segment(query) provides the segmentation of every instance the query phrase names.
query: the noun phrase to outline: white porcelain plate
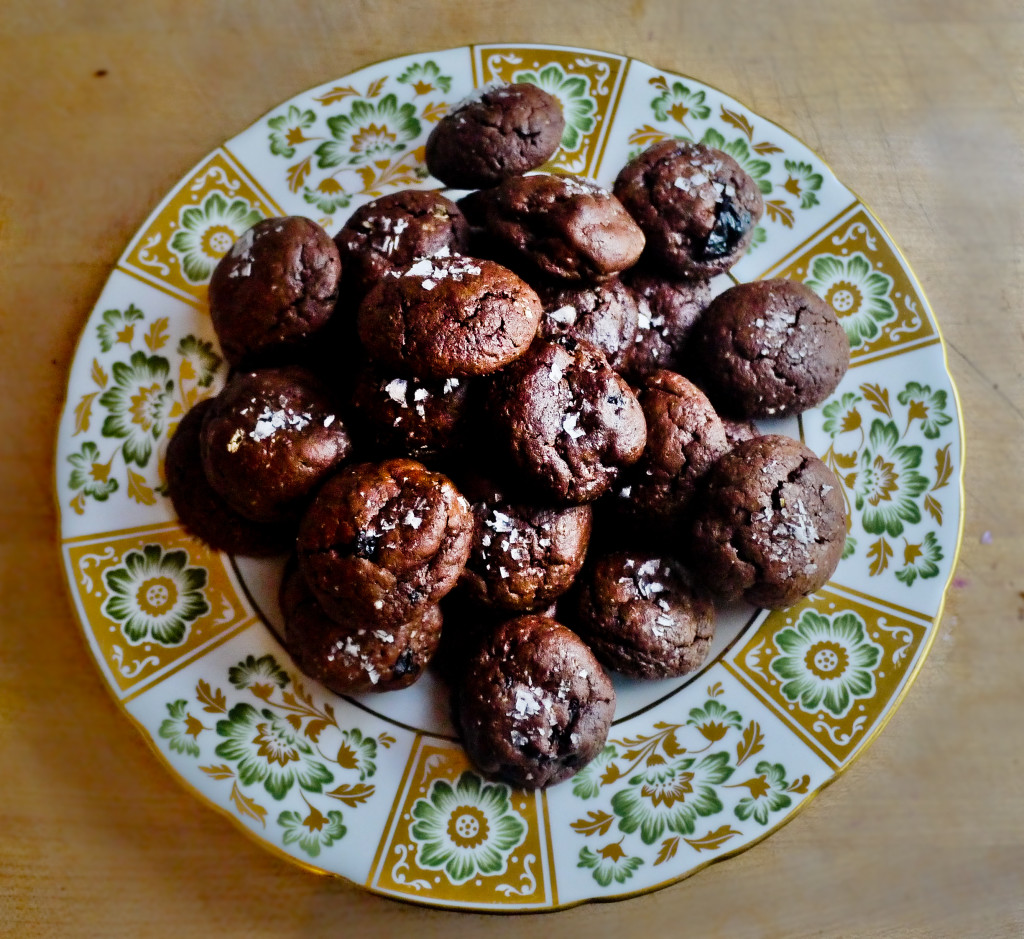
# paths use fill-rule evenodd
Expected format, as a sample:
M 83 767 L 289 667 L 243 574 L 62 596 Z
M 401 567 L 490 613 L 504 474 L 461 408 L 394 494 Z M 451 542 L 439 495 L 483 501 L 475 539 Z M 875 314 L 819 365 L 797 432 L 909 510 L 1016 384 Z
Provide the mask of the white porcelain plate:
M 857 755 L 895 710 L 931 644 L 960 538 L 962 439 L 957 403 L 937 326 L 912 273 L 876 219 L 805 145 L 712 87 L 622 56 L 561 46 L 486 45 L 413 55 L 373 65 L 287 101 L 206 157 L 169 192 L 125 249 L 87 322 L 71 367 L 55 462 L 63 557 L 73 601 L 91 651 L 116 698 L 178 778 L 271 849 L 313 869 L 342 876 L 375 892 L 429 905 L 495 911 L 541 910 L 647 892 L 743 849 L 780 826 Z M 276 619 L 276 565 L 239 561 L 211 551 L 181 531 L 163 485 L 162 460 L 168 439 L 186 409 L 220 389 L 226 373 L 205 307 L 207 281 L 216 262 L 239 234 L 261 217 L 296 214 L 317 218 L 332 234 L 358 205 L 401 187 L 437 187 L 423 166 L 424 139 L 447 109 L 477 86 L 497 80 L 536 82 L 561 100 L 567 124 L 553 167 L 586 175 L 608 186 L 628 158 L 661 138 L 685 136 L 726 150 L 758 181 L 767 209 L 749 253 L 731 272 L 740 281 L 779 276 L 803 280 L 834 307 L 849 336 L 853 366 L 826 405 L 772 428 L 801 437 L 842 480 L 851 524 L 845 554 L 831 584 L 788 611 L 725 610 L 709 665 L 693 677 L 649 684 L 620 681 L 616 722 L 604 753 L 573 780 L 535 794 L 482 780 L 472 771 L 447 722 L 444 692 L 430 675 L 405 692 L 342 699 L 301 676 L 266 624 Z

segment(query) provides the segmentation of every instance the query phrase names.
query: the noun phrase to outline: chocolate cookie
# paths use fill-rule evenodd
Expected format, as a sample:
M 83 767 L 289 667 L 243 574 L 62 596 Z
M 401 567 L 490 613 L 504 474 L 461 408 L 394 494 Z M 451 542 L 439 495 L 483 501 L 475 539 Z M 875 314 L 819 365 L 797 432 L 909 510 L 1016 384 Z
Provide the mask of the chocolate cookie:
M 492 408 L 495 422 L 508 441 L 516 464 L 545 492 L 563 502 L 576 503 L 594 501 L 609 488 L 623 468 L 639 460 L 647 437 L 643 412 L 630 386 L 612 370 L 600 352 L 588 344 L 568 337 L 557 342 L 537 341 L 526 355 L 503 372 L 493 386 Z
M 425 606 L 437 602 L 454 587 L 465 565 L 472 543 L 473 517 L 469 504 L 446 477 L 408 459 L 391 459 L 378 464 L 364 463 L 348 467 L 325 483 L 302 519 L 297 542 L 300 569 L 327 615 L 343 624 L 378 627 L 413 619 Z
M 236 511 L 253 521 L 275 523 L 295 518 L 316 486 L 349 455 L 351 444 L 347 430 L 337 414 L 334 401 L 307 370 L 291 367 L 238 373 L 226 385 L 204 417 L 200 440 L 203 468 L 211 487 Z
M 760 436 L 760 432 L 751 421 L 735 420 L 719 414 L 730 449 L 742 442 Z
M 613 277 L 599 284 L 586 286 L 546 285 L 537 289 L 544 307 L 538 336 L 550 339 L 569 336 L 589 342 L 603 353 L 612 367 L 618 371 L 632 352 L 637 335 L 638 313 L 636 300 L 618 277 Z
M 530 614 L 504 623 L 472 658 L 456 695 L 455 710 L 467 756 L 484 775 L 527 789 L 549 786 L 575 774 L 602 751 L 613 718 L 616 699 L 612 683 L 583 641 L 570 630 L 551 619 Z
M 763 200 L 757 185 L 731 156 L 701 144 L 672 139 L 654 144 L 622 169 L 612 190 L 639 225 L 647 239 L 647 251 L 652 260 L 663 265 L 667 272 L 678 277 L 707 278 L 728 270 L 746 251 L 763 211 Z
M 839 562 L 846 537 L 846 513 L 839 481 L 828 467 L 800 442 L 780 435 L 764 435 L 741 443 L 721 458 L 705 477 L 693 527 L 693 558 L 696 571 L 706 585 L 728 599 L 742 598 L 752 604 L 772 608 L 785 608 L 827 583 Z
M 646 376 L 639 392 L 639 400 L 644 412 L 647 429 L 647 443 L 642 457 L 627 474 L 615 505 L 625 509 L 625 514 L 651 531 L 664 535 L 677 533 L 684 522 L 693 496 L 702 477 L 729 447 L 724 428 L 710 401 L 698 388 L 681 375 L 664 369 Z
M 401 271 L 391 271 L 364 299 L 359 310 L 359 335 L 370 356 L 384 368 L 428 378 L 460 377 L 488 374 L 507 365 L 526 350 L 536 334 L 542 309 L 537 293 L 515 274 L 494 262 L 454 256 L 423 258 Z
M 325 326 L 332 314 L 338 297 L 341 264 L 337 248 L 325 230 L 310 219 L 294 216 L 261 220 L 241 236 L 217 265 L 211 277 L 208 294 L 211 320 L 225 356 L 232 365 L 260 361 L 307 341 Z
M 617 552 L 602 556 L 589 566 L 584 575 L 579 596 L 579 632 L 600 661 L 610 669 L 638 679 L 657 679 L 684 675 L 698 668 L 707 657 L 715 630 L 715 610 L 710 598 L 702 591 L 694 587 L 682 567 L 674 559 L 647 552 Z
M 822 402 L 834 391 L 849 366 L 850 352 L 845 332 L 831 306 L 800 282 L 779 279 L 746 283 L 730 288 L 711 302 L 694 331 L 693 339 L 696 361 L 700 362 L 701 378 L 714 402 L 728 413 L 741 418 L 765 417 L 786 413 L 799 413 Z
M 165 462 L 165 472 L 169 495 L 179 520 L 188 532 L 213 548 L 230 553 L 259 557 L 285 553 L 294 542 L 295 526 L 286 524 L 270 525 L 254 522 L 231 509 L 226 502 L 210 485 L 203 470 L 200 452 L 200 432 L 205 415 L 213 404 L 211 398 L 199 402 L 184 415 L 168 445 Z
M 423 459 L 451 453 L 461 442 L 460 431 L 467 409 L 470 380 L 455 378 L 425 380 L 397 377 L 390 373 L 383 373 L 371 366 L 363 370 L 356 382 L 352 400 L 354 416 L 366 429 L 380 452 L 388 456 L 406 456 Z
M 592 511 L 587 505 L 564 508 L 513 502 L 498 487 L 482 485 L 476 491 L 466 490 L 472 503 L 475 520 L 473 547 L 459 585 L 480 603 L 519 612 L 533 611 L 547 606 L 569 589 L 583 564 L 590 535 Z
M 663 275 L 645 268 L 634 267 L 622 277 L 626 285 L 634 295 L 638 310 L 638 327 L 634 342 L 621 370 L 635 380 L 662 367 L 679 372 L 689 335 L 694 325 L 710 301 L 710 286 L 707 280 L 690 280 L 668 279 Z
M 490 235 L 501 247 L 528 267 L 546 276 L 563 280 L 591 282 L 605 279 L 633 265 L 644 248 L 644 235 L 625 209 L 610 192 L 583 177 L 537 174 L 511 178 L 493 189 L 478 192 L 459 205 L 471 205 L 471 212 L 479 217 Z
M 458 103 L 432 130 L 425 147 L 425 160 L 430 173 L 452 188 L 474 189 L 491 186 L 510 176 L 521 174 L 540 166 L 554 154 L 560 144 L 565 124 L 559 100 L 533 84 L 521 83 L 486 87 Z
M 383 196 L 359 207 L 334 237 L 343 267 L 345 288 L 363 296 L 389 271 L 409 267 L 417 258 L 460 252 L 465 244 L 467 224 L 458 206 L 439 192 L 407 189 Z
M 280 589 L 280 602 L 285 624 L 283 642 L 296 664 L 303 673 L 338 694 L 391 691 L 409 686 L 419 678 L 439 645 L 442 623 L 440 607 L 435 604 L 427 605 L 410 621 L 389 624 L 384 629 L 341 625 L 326 615 L 293 560 L 286 570 Z

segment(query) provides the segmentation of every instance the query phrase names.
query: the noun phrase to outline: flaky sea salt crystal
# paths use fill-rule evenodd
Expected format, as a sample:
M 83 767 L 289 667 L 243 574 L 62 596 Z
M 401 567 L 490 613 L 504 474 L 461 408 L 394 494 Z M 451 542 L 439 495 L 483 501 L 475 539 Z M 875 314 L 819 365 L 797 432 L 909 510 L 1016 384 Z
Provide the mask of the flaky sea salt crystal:
M 408 525 L 414 529 L 419 529 L 422 524 L 422 519 L 411 510 L 409 510 L 403 520 L 404 524 Z
M 577 426 L 579 418 L 578 414 L 568 414 L 563 421 L 562 428 L 574 441 L 585 435 L 585 431 Z
M 408 406 L 406 398 L 407 392 L 407 382 L 405 379 L 397 378 L 387 384 L 384 388 L 384 390 L 392 400 L 404 407 Z
M 577 314 L 577 310 L 571 305 L 566 305 L 548 313 L 547 316 L 553 321 L 561 325 L 571 325 L 576 322 Z

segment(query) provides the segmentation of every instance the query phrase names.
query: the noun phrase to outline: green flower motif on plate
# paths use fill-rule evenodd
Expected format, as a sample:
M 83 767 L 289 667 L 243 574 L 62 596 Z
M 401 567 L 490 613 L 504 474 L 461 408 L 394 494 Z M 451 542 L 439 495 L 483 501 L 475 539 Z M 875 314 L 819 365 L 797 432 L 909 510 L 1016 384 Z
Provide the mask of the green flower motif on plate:
M 842 561 L 856 553 L 857 539 L 850 535 L 847 535 L 841 557 Z
M 101 502 L 106 500 L 110 494 L 118 489 L 118 480 L 109 478 L 110 468 L 109 462 L 105 464 L 100 462 L 100 451 L 93 442 L 87 441 L 82 446 L 79 452 L 68 456 L 68 462 L 73 466 L 69 479 L 69 487 Z
M 310 109 L 303 110 L 293 105 L 288 108 L 287 113 L 270 118 L 267 123 L 271 130 L 269 137 L 271 153 L 287 158 L 293 157 L 295 153 L 295 145 L 309 141 L 311 139 L 303 132 L 312 128 L 316 121 L 316 114 Z
M 894 422 L 876 419 L 872 422 L 868 443 L 860 457 L 860 468 L 855 483 L 855 507 L 862 512 L 861 523 L 868 533 L 898 536 L 904 532 L 904 523 L 918 523 L 921 519 L 921 512 L 915 500 L 927 487 L 928 480 L 916 470 L 921 465 L 922 451 L 920 446 L 901 445 L 899 433 Z
M 610 744 L 605 746 L 598 756 L 589 763 L 572 778 L 572 790 L 575 795 L 582 799 L 594 798 L 599 794 L 602 783 L 601 776 L 612 761 L 618 757 L 618 752 L 615 746 Z
M 131 304 L 123 311 L 115 309 L 106 310 L 102 315 L 102 321 L 97 328 L 97 333 L 101 350 L 108 353 L 116 343 L 123 343 L 130 346 L 134 336 L 134 324 L 143 320 L 143 312 Z
M 191 374 L 185 374 L 185 366 L 182 367 L 183 377 L 194 379 L 199 387 L 209 387 L 222 363 L 222 359 L 215 350 L 212 342 L 206 341 L 189 334 L 182 338 L 177 347 L 177 353 L 187 364 Z
M 196 738 L 201 731 L 206 729 L 198 719 L 186 713 L 187 701 L 182 698 L 166 705 L 170 716 L 161 723 L 158 733 L 161 738 L 166 739 L 171 750 L 179 753 L 199 757 L 200 751 Z
M 320 169 L 344 165 L 354 166 L 390 157 L 405 150 L 409 142 L 420 134 L 421 128 L 414 105 L 408 102 L 399 106 L 397 97 L 392 92 L 376 102 L 356 99 L 348 113 L 334 116 L 326 120 L 333 139 L 320 144 L 315 151 Z
M 729 778 L 735 770 L 729 764 L 729 753 L 721 752 L 706 756 L 698 763 L 692 758 L 681 758 L 669 763 L 661 761 L 650 763 L 643 771 L 629 778 L 627 787 L 615 793 L 611 801 L 612 809 L 619 818 L 619 829 L 630 834 L 640 829 L 642 841 L 652 845 L 667 829 L 680 834 L 693 834 L 697 817 L 711 816 L 722 810 L 723 806 L 714 788 Z
M 232 685 L 240 690 L 245 690 L 257 685 L 284 688 L 290 680 L 287 672 L 279 666 L 272 654 L 266 654 L 257 658 L 252 655 L 248 655 L 245 660 L 229 668 L 228 678 Z
M 278 825 L 284 830 L 282 839 L 285 844 L 297 843 L 311 857 L 319 856 L 321 849 L 332 845 L 346 834 L 347 830 L 343 823 L 342 811 L 330 810 L 325 817 L 317 808 L 312 808 L 305 819 L 297 811 L 287 810 L 280 813 L 277 820 Z
M 768 195 L 772 190 L 772 183 L 765 177 L 771 172 L 771 165 L 768 161 L 757 158 L 751 150 L 747 141 L 740 137 L 728 143 L 722 134 L 713 128 L 707 128 L 700 142 L 710 147 L 726 152 L 746 171 L 757 184 L 762 194 Z
M 231 200 L 219 191 L 210 192 L 200 207 L 191 206 L 181 209 L 178 225 L 179 229 L 168 243 L 180 262 L 183 275 L 190 283 L 199 284 L 207 282 L 217 263 L 242 233 L 262 219 L 262 215 L 242 198 Z
M 373 761 L 377 754 L 377 741 L 371 737 L 365 737 L 358 728 L 342 731 L 342 741 L 339 748 L 336 760 L 343 769 L 357 770 L 361 781 L 373 776 L 377 768 Z
M 845 716 L 857 698 L 871 698 L 875 691 L 874 668 L 879 664 L 883 650 L 868 638 L 863 620 L 854 613 L 848 612 L 831 617 L 807 609 L 794 626 L 781 630 L 773 640 L 782 654 L 771 661 L 770 669 L 782 682 L 779 690 L 787 700 L 798 703 L 806 711 L 811 713 L 823 708 L 837 718 Z
M 904 405 L 909 405 L 908 416 L 909 421 L 916 419 L 920 420 L 924 436 L 929 439 L 934 439 L 940 436 L 942 427 L 952 423 L 952 416 L 946 411 L 947 403 L 947 393 L 942 390 L 932 391 L 930 385 L 923 385 L 917 382 L 909 382 L 903 391 L 898 393 L 897 400 Z
M 894 283 L 889 275 L 873 269 L 869 260 L 859 251 L 846 257 L 824 254 L 814 258 L 805 284 L 832 306 L 844 327 L 852 349 L 878 338 L 881 324 L 895 319 L 897 314 L 890 298 Z
M 940 571 L 938 563 L 945 557 L 934 532 L 928 532 L 920 545 L 915 545 L 907 543 L 904 552 L 904 567 L 894 573 L 896 578 L 908 586 L 912 585 L 917 577 L 924 579 L 936 577 Z
M 312 187 L 307 185 L 303 187 L 303 199 L 323 213 L 330 215 L 342 208 L 348 207 L 351 202 L 351 195 L 331 176 L 325 176 L 317 185 Z
M 717 742 L 725 736 L 729 727 L 740 729 L 742 725 L 742 716 L 734 710 L 729 710 L 719 702 L 713 699 L 709 699 L 702 708 L 694 708 L 690 710 L 686 725 L 696 726 L 703 737 L 711 743 Z
M 704 91 L 692 91 L 681 82 L 674 82 L 670 88 L 666 88 L 663 93 L 651 102 L 651 107 L 658 121 L 674 120 L 689 131 L 686 121 L 687 116 L 700 120 L 705 120 L 710 116 L 711 110 L 705 103 L 706 95 Z
M 815 172 L 811 164 L 800 161 L 786 160 L 783 165 L 788 174 L 787 181 L 781 185 L 783 189 L 800 199 L 800 207 L 805 210 L 819 203 L 816 193 L 822 187 L 823 177 Z
M 785 778 L 785 770 L 782 764 L 774 764 L 762 760 L 755 767 L 754 772 L 758 775 L 743 784 L 751 794 L 741 799 L 735 808 L 735 816 L 744 821 L 752 817 L 761 825 L 767 825 L 770 813 L 790 806 L 793 800 L 786 792 L 788 784 Z
M 428 60 L 422 63 L 413 63 L 397 78 L 397 82 L 410 85 L 417 95 L 422 95 L 434 90 L 439 90 L 446 93 L 450 91 L 452 80 L 450 76 L 443 75 L 434 60 Z
M 748 249 L 748 254 L 767 241 L 767 233 L 763 226 L 757 225 L 754 230 L 750 245 Z
M 218 734 L 226 739 L 216 747 L 215 753 L 221 757 L 238 763 L 238 777 L 243 784 L 262 783 L 267 792 L 276 799 L 283 799 L 294 784 L 307 791 L 320 792 L 325 784 L 332 782 L 334 777 L 326 767 L 314 758 L 314 751 L 289 722 L 266 708 L 259 710 L 246 702 L 233 706 L 226 719 L 218 721 L 216 728 Z
M 863 399 L 858 395 L 852 392 L 845 392 L 838 398 L 825 405 L 822 412 L 825 418 L 823 429 L 834 439 L 843 433 L 859 429 L 862 425 L 862 418 L 855 406 Z
M 173 402 L 174 383 L 170 378 L 169 360 L 161 356 L 147 356 L 142 350 L 133 353 L 128 363 L 116 362 L 111 366 L 114 383 L 99 399 L 101 405 L 109 412 L 102 426 L 102 436 L 124 439 L 122 450 L 125 462 L 143 467 L 148 463 L 154 442 L 162 435 L 167 411 Z
M 557 64 L 550 64 L 538 73 L 530 71 L 516 72 L 512 79 L 513 83 L 526 82 L 536 84 L 560 101 L 565 122 L 561 145 L 564 150 L 570 152 L 579 148 L 585 135 L 594 130 L 597 105 L 589 91 L 589 80 L 584 76 L 568 76 Z
M 641 858 L 628 856 L 619 842 L 607 845 L 595 852 L 588 847 L 581 848 L 579 855 L 578 868 L 592 868 L 594 880 L 603 887 L 607 887 L 614 881 L 621 884 L 631 878 L 636 870 L 644 863 Z
M 413 806 L 412 815 L 416 819 L 409 832 L 418 845 L 416 860 L 419 866 L 428 869 L 444 870 L 452 883 L 458 885 L 478 875 L 494 875 L 506 872 L 509 854 L 525 840 L 527 825 L 511 804 L 509 787 L 501 784 L 483 784 L 478 776 L 468 771 L 462 774 L 454 785 L 442 779 L 434 781 L 426 798 L 419 798 Z
M 141 551 L 129 551 L 118 566 L 105 570 L 103 577 L 110 594 L 102 608 L 103 613 L 118 624 L 128 641 L 134 645 L 149 640 L 168 646 L 179 645 L 186 637 L 190 624 L 211 609 L 203 593 L 207 583 L 207 571 L 200 567 L 188 567 L 188 553 L 180 549 L 165 552 L 160 544 L 150 544 Z

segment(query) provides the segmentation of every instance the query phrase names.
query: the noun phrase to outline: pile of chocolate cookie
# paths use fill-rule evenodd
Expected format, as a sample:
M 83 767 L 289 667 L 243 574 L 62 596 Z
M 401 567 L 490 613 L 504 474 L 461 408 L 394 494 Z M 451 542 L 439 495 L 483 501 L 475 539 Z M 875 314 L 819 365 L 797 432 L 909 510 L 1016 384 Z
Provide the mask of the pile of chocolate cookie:
M 564 125 L 559 102 L 534 85 L 491 86 L 456 106 L 437 124 L 426 145 L 427 166 L 446 191 L 398 191 L 359 207 L 334 237 L 305 217 L 267 219 L 243 234 L 217 266 L 208 291 L 212 322 L 233 373 L 222 392 L 185 415 L 165 459 L 169 491 L 183 525 L 215 548 L 245 555 L 291 554 L 280 589 L 285 645 L 301 670 L 337 693 L 378 692 L 408 686 L 432 660 L 452 688 L 453 713 L 470 759 L 486 774 L 526 788 L 550 785 L 574 774 L 602 750 L 614 712 L 615 694 L 606 669 L 641 679 L 684 675 L 703 664 L 713 640 L 717 599 L 783 608 L 826 583 L 839 561 L 847 527 L 839 481 L 799 440 L 759 433 L 750 420 L 802 411 L 825 400 L 849 366 L 846 337 L 831 308 L 798 282 L 774 281 L 737 285 L 711 300 L 708 279 L 729 269 L 746 251 L 764 207 L 756 184 L 728 154 L 680 139 L 655 144 L 622 169 L 611 192 L 581 177 L 537 172 L 559 147 Z

